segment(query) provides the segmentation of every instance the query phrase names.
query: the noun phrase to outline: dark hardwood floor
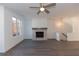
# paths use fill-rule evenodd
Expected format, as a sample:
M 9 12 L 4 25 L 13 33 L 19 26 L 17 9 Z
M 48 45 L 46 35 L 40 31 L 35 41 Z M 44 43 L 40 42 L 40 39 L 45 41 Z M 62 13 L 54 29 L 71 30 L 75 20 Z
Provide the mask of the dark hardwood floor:
M 3 54 L 0 54 L 2 56 L 79 56 L 79 40 L 78 42 L 76 41 L 72 42 L 60 41 L 59 42 L 55 40 L 51 40 L 41 41 L 36 41 L 28 40 L 24 40 L 24 41 L 13 48 L 7 52 Z

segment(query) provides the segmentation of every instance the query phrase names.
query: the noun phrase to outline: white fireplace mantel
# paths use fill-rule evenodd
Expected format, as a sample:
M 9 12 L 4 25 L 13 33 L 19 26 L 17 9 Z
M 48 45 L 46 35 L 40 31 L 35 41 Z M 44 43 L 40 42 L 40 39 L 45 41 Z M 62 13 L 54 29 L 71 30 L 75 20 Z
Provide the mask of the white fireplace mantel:
M 47 28 L 32 28 L 32 37 L 33 35 L 32 40 L 47 40 Z M 36 32 L 44 32 L 44 37 L 42 38 L 37 38 L 36 36 Z

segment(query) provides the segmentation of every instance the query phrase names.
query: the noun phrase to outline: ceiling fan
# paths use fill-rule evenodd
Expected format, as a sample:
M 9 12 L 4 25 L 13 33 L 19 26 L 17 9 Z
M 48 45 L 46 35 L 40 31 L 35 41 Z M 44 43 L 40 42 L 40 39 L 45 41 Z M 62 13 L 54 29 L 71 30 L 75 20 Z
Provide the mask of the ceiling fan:
M 56 6 L 56 3 L 51 3 L 45 6 L 44 4 L 43 6 L 43 2 L 42 4 L 41 2 L 39 7 L 29 7 L 32 8 L 39 8 L 38 13 L 37 11 L 38 16 L 40 12 L 44 12 L 48 14 L 50 13 L 50 11 L 46 9 L 49 7 Z

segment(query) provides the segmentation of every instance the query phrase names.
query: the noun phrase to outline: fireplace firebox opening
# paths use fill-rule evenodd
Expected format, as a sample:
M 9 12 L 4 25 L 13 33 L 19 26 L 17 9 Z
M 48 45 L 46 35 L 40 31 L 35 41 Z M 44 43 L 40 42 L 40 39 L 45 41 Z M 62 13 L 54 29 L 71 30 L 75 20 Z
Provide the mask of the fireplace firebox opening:
M 44 32 L 36 32 L 36 38 L 43 38 L 44 36 Z

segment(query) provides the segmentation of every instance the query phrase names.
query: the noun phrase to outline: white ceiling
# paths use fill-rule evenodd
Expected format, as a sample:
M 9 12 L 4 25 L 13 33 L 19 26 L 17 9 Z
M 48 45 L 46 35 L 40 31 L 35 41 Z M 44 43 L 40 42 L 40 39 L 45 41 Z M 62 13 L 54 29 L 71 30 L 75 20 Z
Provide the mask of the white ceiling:
M 79 11 L 79 4 L 78 3 L 57 3 L 55 7 L 52 7 L 48 9 L 50 11 L 50 14 L 47 15 L 47 14 L 44 13 L 44 14 L 41 14 L 47 17 L 47 16 L 57 16 L 57 15 L 64 15 L 65 14 L 65 15 L 67 14 L 68 16 L 69 14 L 76 13 L 77 14 L 78 13 L 79 14 L 78 11 Z M 34 6 L 34 7 L 36 6 L 36 7 L 39 6 L 39 3 L 6 3 L 6 4 L 1 4 L 1 5 L 4 5 L 6 7 L 18 13 L 25 16 L 35 16 L 36 15 L 37 16 L 37 14 L 36 14 L 38 12 L 38 9 L 31 9 L 31 8 L 29 8 L 30 6 Z M 44 5 L 47 5 L 48 3 L 44 3 Z M 68 13 L 70 13 L 68 14 Z M 76 12 L 77 12 L 77 13 Z

